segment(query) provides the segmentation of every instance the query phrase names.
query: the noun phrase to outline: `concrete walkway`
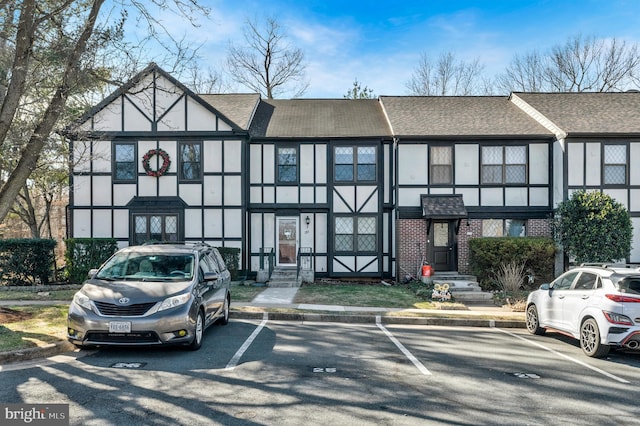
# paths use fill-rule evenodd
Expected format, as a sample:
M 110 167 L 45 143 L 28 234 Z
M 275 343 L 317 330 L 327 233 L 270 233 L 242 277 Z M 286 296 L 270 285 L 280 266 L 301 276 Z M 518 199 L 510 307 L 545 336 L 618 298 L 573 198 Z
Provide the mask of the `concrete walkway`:
M 251 303 L 259 305 L 266 304 L 292 304 L 298 290 L 298 287 L 274 287 L 272 288 L 268 288 L 263 291 L 257 296 L 253 299 Z

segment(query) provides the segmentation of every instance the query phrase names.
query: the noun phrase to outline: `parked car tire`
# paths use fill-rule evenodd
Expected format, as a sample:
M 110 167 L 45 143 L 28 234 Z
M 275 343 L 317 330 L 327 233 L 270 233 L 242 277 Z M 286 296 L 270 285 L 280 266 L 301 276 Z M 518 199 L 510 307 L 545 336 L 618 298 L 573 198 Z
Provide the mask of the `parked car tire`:
M 582 324 L 580 328 L 580 345 L 583 351 L 587 356 L 597 358 L 604 357 L 609 353 L 610 347 L 609 345 L 602 345 L 599 330 L 596 320 L 592 318 L 587 318 Z
M 202 310 L 198 310 L 198 314 L 196 320 L 196 324 L 194 332 L 194 337 L 191 343 L 188 348 L 191 350 L 198 350 L 202 345 L 202 340 L 203 342 L 205 324 L 204 317 Z
M 225 300 L 223 308 L 223 316 L 218 320 L 216 324 L 222 326 L 227 325 L 229 321 L 230 300 L 230 296 L 228 294 Z
M 543 335 L 546 333 L 546 329 L 540 327 L 539 320 L 538 312 L 536 307 L 533 303 L 526 309 L 526 326 L 528 331 L 532 334 L 539 335 Z

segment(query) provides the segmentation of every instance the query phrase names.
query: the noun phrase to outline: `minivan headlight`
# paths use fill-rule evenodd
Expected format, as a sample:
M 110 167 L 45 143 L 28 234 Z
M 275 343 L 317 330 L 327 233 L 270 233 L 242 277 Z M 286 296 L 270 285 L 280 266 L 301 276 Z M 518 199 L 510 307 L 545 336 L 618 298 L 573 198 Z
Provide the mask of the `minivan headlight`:
M 163 300 L 157 311 L 161 311 L 169 309 L 185 304 L 189 301 L 191 297 L 191 293 L 187 293 L 176 296 L 173 296 Z
M 92 308 L 90 302 L 90 298 L 79 291 L 80 292 L 76 292 L 73 298 L 73 302 L 79 306 L 80 306 L 88 310 L 92 310 Z

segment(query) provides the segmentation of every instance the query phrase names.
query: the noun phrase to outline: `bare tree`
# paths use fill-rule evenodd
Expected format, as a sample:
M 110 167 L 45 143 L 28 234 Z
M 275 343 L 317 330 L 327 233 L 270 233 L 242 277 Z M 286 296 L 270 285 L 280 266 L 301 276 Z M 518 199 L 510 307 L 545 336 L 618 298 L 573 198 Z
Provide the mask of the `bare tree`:
M 406 85 L 412 95 L 426 96 L 469 95 L 477 94 L 485 89 L 482 79 L 482 74 L 484 67 L 477 58 L 469 62 L 457 59 L 454 53 L 448 52 L 440 55 L 435 62 L 430 59 L 426 53 L 422 53 L 419 63 L 412 76 Z
M 271 99 L 278 95 L 292 93 L 294 97 L 301 96 L 307 88 L 309 84 L 305 77 L 306 65 L 304 61 L 304 55 L 301 49 L 292 47 L 287 43 L 285 33 L 277 21 L 273 18 L 268 18 L 262 27 L 255 21 L 247 20 L 244 35 L 245 44 L 241 47 L 230 42 L 227 60 L 227 65 L 232 78 L 237 82 L 256 92 Z
M 109 11 L 102 13 L 105 0 L 22 0 L 14 1 L 0 0 L 0 152 L 3 152 L 0 170 L 0 223 L 4 219 L 21 192 L 24 205 L 28 205 L 27 180 L 37 167 L 42 152 L 51 134 L 67 110 L 68 101 L 74 95 L 95 87 L 98 80 L 110 81 L 111 70 L 100 65 L 100 61 L 108 47 L 114 48 L 114 43 L 122 40 L 123 24 L 131 7 L 139 7 L 140 16 L 149 18 L 148 22 L 153 22 L 151 15 L 141 2 L 134 0 L 115 0 L 109 3 L 112 8 L 120 7 L 120 14 Z M 193 0 L 151 0 L 146 6 L 154 5 L 165 11 L 172 3 L 176 10 L 188 17 L 195 12 L 207 12 Z M 16 154 L 8 161 L 5 157 L 6 153 Z M 120 43 L 119 52 L 125 51 Z
M 594 36 L 571 36 L 564 44 L 555 45 L 547 52 L 542 54 L 536 51 L 515 56 L 505 71 L 496 77 L 496 86 L 503 91 L 584 92 L 599 92 L 622 91 L 637 87 L 640 74 L 640 52 L 637 43 L 630 43 L 617 39 L 598 39 Z
M 374 91 L 366 86 L 362 87 L 361 83 L 356 79 L 355 79 L 353 83 L 353 87 L 343 96 L 346 99 L 370 99 L 375 98 Z

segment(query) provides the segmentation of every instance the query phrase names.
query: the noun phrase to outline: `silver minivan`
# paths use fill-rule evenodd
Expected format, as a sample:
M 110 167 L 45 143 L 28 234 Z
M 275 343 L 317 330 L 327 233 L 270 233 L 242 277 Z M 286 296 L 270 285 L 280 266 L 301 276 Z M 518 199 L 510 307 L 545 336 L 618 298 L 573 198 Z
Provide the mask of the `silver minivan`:
M 153 345 L 160 344 L 185 345 L 194 351 L 201 347 L 205 329 L 212 324 L 226 325 L 229 319 L 230 295 L 230 273 L 217 249 L 206 244 L 154 244 L 128 247 L 119 250 L 98 269 L 89 271 L 89 278 L 75 295 L 69 309 L 68 318 L 68 340 L 77 346 L 130 345 Z

